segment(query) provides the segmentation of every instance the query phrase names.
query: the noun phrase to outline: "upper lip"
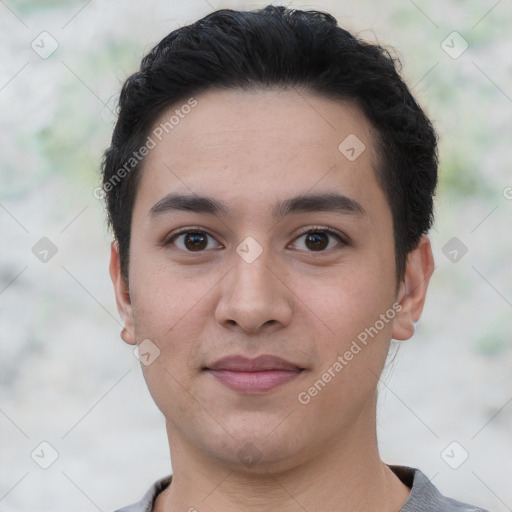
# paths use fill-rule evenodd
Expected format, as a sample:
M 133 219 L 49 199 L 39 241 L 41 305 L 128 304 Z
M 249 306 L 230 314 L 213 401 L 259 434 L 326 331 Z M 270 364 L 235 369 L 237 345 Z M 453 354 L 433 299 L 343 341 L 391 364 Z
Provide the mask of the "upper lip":
M 268 355 L 261 355 L 255 358 L 249 358 L 239 355 L 225 357 L 206 367 L 206 369 L 213 370 L 224 370 L 244 372 L 250 372 L 276 370 L 296 371 L 304 369 L 299 366 L 276 356 Z

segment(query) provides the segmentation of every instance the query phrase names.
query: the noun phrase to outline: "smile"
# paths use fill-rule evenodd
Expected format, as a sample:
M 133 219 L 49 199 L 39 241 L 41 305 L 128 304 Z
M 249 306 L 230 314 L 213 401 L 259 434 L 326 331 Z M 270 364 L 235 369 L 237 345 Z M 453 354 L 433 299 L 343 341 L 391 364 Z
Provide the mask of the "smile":
M 250 359 L 243 356 L 236 355 L 223 358 L 204 369 L 226 386 L 238 392 L 259 394 L 264 393 L 283 385 L 301 374 L 304 369 L 298 365 L 272 355 L 262 355 L 253 359 Z

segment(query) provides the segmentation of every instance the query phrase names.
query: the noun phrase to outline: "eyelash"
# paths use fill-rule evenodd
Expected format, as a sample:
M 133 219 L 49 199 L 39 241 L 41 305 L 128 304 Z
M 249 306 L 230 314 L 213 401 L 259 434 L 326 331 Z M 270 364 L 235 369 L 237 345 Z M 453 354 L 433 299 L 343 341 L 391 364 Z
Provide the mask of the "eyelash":
M 335 238 L 343 246 L 349 245 L 347 239 L 342 235 L 336 231 L 326 226 L 312 226 L 296 236 L 295 240 L 305 235 L 313 233 L 318 234 L 316 233 L 326 234 Z M 194 233 L 204 234 L 212 238 L 216 238 L 202 228 L 198 227 L 189 227 L 175 233 L 162 244 L 165 246 L 170 246 L 179 236 Z M 326 253 L 334 248 L 318 251 L 305 251 L 313 254 L 318 253 Z M 183 251 L 191 254 L 198 253 L 204 253 L 206 250 L 200 251 Z

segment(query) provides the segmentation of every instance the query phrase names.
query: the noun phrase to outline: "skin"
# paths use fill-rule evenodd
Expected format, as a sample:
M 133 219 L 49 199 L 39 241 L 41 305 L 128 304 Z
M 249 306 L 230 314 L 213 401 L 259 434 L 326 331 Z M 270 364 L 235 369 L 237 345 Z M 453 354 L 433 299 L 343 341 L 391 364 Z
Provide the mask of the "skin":
M 121 275 L 117 242 L 112 243 L 110 270 L 118 308 L 125 325 L 121 335 L 126 343 L 136 345 L 149 338 L 161 352 L 152 364 L 141 366 L 150 392 L 165 417 L 173 467 L 172 485 L 159 495 L 154 508 L 158 511 L 190 510 L 207 511 L 399 511 L 411 492 L 379 458 L 376 433 L 377 386 L 391 339 L 409 339 L 420 316 L 434 264 L 429 238 L 423 236 L 416 250 L 410 253 L 404 278 L 397 284 L 391 210 L 374 174 L 378 163 L 372 127 L 358 108 L 347 103 L 325 99 L 304 91 L 259 89 L 204 92 L 196 97 L 198 105 L 147 155 L 133 211 L 128 282 Z M 261 354 L 277 355 L 304 368 L 300 376 L 264 394 L 248 395 L 230 389 L 201 368 L 232 353 L 252 358 Z M 358 202 L 364 213 L 332 211 L 293 212 L 276 221 L 271 214 L 272 205 L 300 194 L 338 192 Z M 356 356 L 306 405 L 298 402 L 298 394 L 308 390 L 366 328 L 371 326 L 397 302 L 401 309 Z M 153 217 L 149 209 L 170 193 L 205 195 L 226 202 L 230 213 L 213 215 L 191 211 L 172 211 Z M 165 246 L 172 235 L 183 228 L 210 234 L 201 251 L 192 251 L 182 236 Z M 355 134 L 367 147 L 354 161 L 349 161 L 337 148 L 349 134 Z M 331 235 L 319 251 L 307 243 L 307 233 L 318 232 L 318 227 L 330 227 L 344 236 L 346 244 Z M 250 235 L 263 250 L 256 260 L 248 264 L 236 251 L 237 246 Z M 246 444 L 257 455 L 255 464 L 247 464 L 238 453 Z M 167 120 L 175 105 L 154 124 Z

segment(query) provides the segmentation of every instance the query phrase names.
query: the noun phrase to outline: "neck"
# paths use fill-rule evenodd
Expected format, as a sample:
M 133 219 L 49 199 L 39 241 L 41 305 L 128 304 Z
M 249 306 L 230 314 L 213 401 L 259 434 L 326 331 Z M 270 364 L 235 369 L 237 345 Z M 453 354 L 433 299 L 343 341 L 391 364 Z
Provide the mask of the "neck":
M 279 510 L 283 512 L 321 510 L 327 512 L 375 512 L 398 512 L 406 501 L 410 491 L 380 459 L 374 426 L 363 431 L 360 424 L 350 431 L 342 433 L 320 452 L 316 451 L 314 456 L 302 460 L 300 464 L 290 464 L 287 468 L 271 469 L 257 472 L 228 465 L 196 450 L 168 426 L 169 441 L 172 451 L 173 476 L 171 485 L 159 496 L 155 505 L 155 512 L 169 512 L 177 510 L 204 512 L 232 511 L 263 512 Z

